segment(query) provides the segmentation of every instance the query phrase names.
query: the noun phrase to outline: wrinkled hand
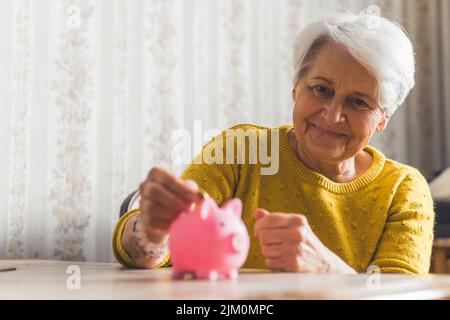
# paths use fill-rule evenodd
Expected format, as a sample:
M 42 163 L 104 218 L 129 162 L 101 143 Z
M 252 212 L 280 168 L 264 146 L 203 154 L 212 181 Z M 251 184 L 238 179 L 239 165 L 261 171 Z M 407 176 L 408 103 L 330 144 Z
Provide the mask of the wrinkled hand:
M 292 272 L 338 273 L 354 273 L 356 272 L 324 245 L 311 229 L 305 216 L 300 214 L 270 213 L 263 209 L 256 209 L 255 214 L 256 222 L 254 226 L 254 234 L 259 240 L 263 256 L 264 254 L 266 268 Z
M 159 244 L 167 239 L 168 231 L 170 225 L 182 211 L 187 210 L 192 203 L 198 201 L 200 198 L 197 184 L 193 181 L 189 180 L 185 181 L 179 178 L 167 171 L 161 168 L 154 167 L 150 171 L 146 179 L 140 186 L 140 217 L 149 238 L 152 242 Z

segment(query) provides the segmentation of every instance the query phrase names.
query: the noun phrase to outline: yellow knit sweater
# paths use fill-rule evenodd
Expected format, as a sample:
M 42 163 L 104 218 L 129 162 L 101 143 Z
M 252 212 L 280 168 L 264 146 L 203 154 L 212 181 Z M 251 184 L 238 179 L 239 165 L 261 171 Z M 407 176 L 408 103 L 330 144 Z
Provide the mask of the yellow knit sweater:
M 373 155 L 373 163 L 367 172 L 350 183 L 335 183 L 324 176 L 309 169 L 299 161 L 290 145 L 287 133 L 292 126 L 283 126 L 272 128 L 244 124 L 233 127 L 232 129 L 254 130 L 259 138 L 262 131 L 268 132 L 267 137 L 271 137 L 271 130 L 277 129 L 279 133 L 279 171 L 273 175 L 263 175 L 260 168 L 269 166 L 258 163 L 254 164 L 238 164 L 234 155 L 234 163 L 226 164 L 190 164 L 181 176 L 185 179 L 192 179 L 220 204 L 232 197 L 239 197 L 243 203 L 243 219 L 247 226 L 251 239 L 249 254 L 244 266 L 248 268 L 265 268 L 264 261 L 257 239 L 253 235 L 254 218 L 253 213 L 256 207 L 263 208 L 271 212 L 300 213 L 306 216 L 313 231 L 324 244 L 357 272 L 366 272 L 368 267 L 372 265 L 379 267 L 382 272 L 393 272 L 417 274 L 426 274 L 429 269 L 433 237 L 434 217 L 433 201 L 426 181 L 419 171 L 409 166 L 385 158 L 381 152 L 369 146 L 364 149 Z M 117 224 L 113 246 L 117 258 L 123 265 L 131 265 L 124 262 L 123 253 L 120 242 L 121 231 L 127 219 L 126 215 Z M 248 158 L 250 140 L 246 138 L 245 150 Z M 224 145 L 229 135 L 225 130 L 222 134 Z M 203 154 L 214 143 L 210 142 L 203 150 Z M 270 150 L 272 141 L 268 142 L 268 150 Z M 196 159 L 198 163 L 202 153 Z

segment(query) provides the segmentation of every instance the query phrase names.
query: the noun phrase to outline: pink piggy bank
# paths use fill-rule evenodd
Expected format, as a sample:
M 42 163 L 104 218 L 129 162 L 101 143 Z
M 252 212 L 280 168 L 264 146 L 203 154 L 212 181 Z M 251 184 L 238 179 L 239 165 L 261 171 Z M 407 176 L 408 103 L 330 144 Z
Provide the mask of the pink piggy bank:
M 175 279 L 184 278 L 184 274 L 191 274 L 198 279 L 208 279 L 215 280 L 221 275 L 228 279 L 237 279 L 238 270 L 244 263 L 248 253 L 250 241 L 246 226 L 241 218 L 242 208 L 242 203 L 240 199 L 236 198 L 227 201 L 220 209 L 212 198 L 205 198 L 197 205 L 192 207 L 186 212 L 182 212 L 172 224 L 169 229 L 169 247 L 173 268 L 173 275 Z

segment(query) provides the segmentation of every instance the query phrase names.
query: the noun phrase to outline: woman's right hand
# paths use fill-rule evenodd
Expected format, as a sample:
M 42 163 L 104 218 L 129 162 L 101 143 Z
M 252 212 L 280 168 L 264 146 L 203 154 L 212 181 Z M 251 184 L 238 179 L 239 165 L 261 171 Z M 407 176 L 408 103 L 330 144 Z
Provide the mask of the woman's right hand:
M 201 199 L 201 195 L 195 182 L 191 180 L 183 180 L 173 175 L 164 169 L 154 167 L 150 170 L 146 179 L 140 186 L 140 219 L 143 226 L 147 233 L 147 238 L 157 245 L 166 241 L 170 225 L 182 211 L 187 210 L 191 204 Z

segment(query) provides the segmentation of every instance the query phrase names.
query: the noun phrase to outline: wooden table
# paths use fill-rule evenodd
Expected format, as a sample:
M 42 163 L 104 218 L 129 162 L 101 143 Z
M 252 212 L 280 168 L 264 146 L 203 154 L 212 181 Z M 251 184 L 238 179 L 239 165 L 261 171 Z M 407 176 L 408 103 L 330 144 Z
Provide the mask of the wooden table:
M 144 270 L 127 270 L 115 263 L 91 263 L 33 260 L 0 260 L 0 268 L 18 268 L 14 271 L 0 272 L 0 299 L 175 299 L 325 299 L 438 299 L 450 297 L 450 276 L 442 275 L 431 275 L 424 277 L 388 274 L 368 275 L 329 275 L 271 272 L 264 270 L 242 269 L 237 280 L 198 281 L 192 280 L 171 280 L 171 268 Z M 78 273 L 67 273 L 68 267 L 76 264 L 75 270 L 79 270 L 80 289 L 73 288 L 74 282 L 70 281 L 68 286 L 68 279 Z

